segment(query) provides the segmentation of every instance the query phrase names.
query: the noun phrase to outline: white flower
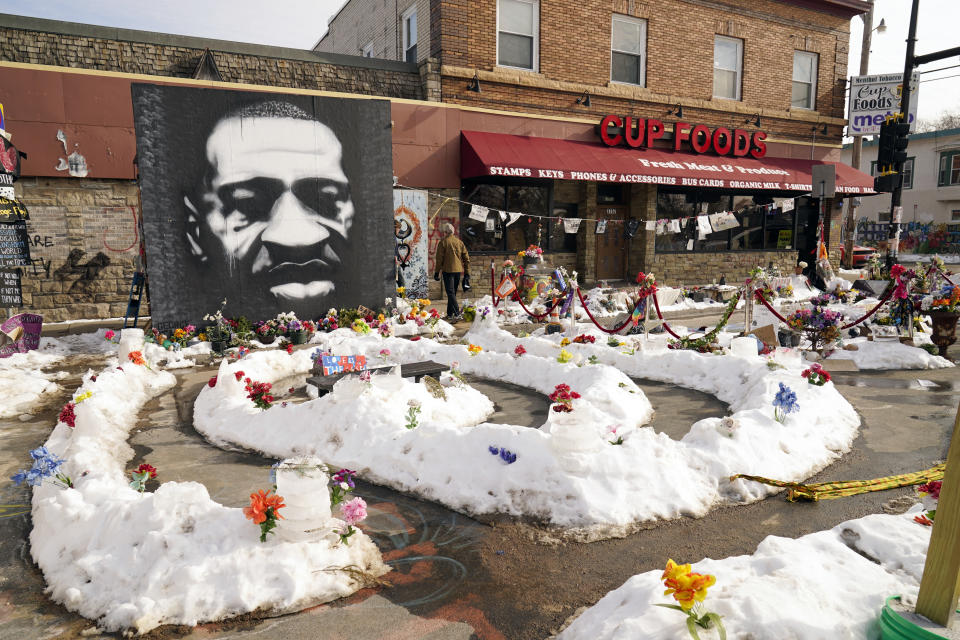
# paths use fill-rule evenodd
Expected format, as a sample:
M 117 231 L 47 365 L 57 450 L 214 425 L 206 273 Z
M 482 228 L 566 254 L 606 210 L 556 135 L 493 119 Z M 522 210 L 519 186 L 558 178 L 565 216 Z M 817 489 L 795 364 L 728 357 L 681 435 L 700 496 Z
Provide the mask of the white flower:
M 339 486 L 341 486 L 339 487 L 345 491 L 346 491 L 350 489 L 349 485 L 345 482 L 341 482 Z
M 407 405 L 413 408 L 418 408 L 422 405 L 421 404 L 418 400 L 414 399 L 409 399 Z
M 725 416 L 720 421 L 716 429 L 722 434 L 728 437 L 732 438 L 740 426 L 738 421 L 731 416 Z

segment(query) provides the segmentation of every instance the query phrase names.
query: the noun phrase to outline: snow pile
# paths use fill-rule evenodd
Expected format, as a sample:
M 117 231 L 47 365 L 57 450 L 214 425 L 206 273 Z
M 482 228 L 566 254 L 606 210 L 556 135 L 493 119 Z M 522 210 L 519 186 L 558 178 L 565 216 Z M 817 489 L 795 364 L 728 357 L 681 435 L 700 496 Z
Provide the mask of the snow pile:
M 241 509 L 224 507 L 212 500 L 203 484 L 164 482 L 155 492 L 141 494 L 130 487 L 125 465 L 135 454 L 126 441 L 143 403 L 175 385 L 174 375 L 126 363 L 122 369 L 110 367 L 95 378 L 88 376 L 78 392 L 93 394 L 76 407 L 76 428 L 58 423 L 45 447 L 67 461 L 61 470 L 73 479 L 75 489 L 63 489 L 47 483 L 33 489 L 31 553 L 43 572 L 52 598 L 110 631 L 131 630 L 142 633 L 162 624 L 195 624 L 259 610 L 273 612 L 292 611 L 354 593 L 360 586 L 351 574 L 354 569 L 378 576 L 387 571 L 373 542 L 358 532 L 345 546 L 335 537 L 308 543 L 259 542 L 259 529 L 245 518 Z
M 546 395 L 562 382 L 581 394 L 570 413 L 550 412 L 547 422 L 538 429 L 487 423 L 469 426 L 479 413 L 479 399 L 466 390 L 448 400 L 464 413 L 456 419 L 432 421 L 443 401 L 428 400 L 417 384 L 404 383 L 391 391 L 374 385 L 358 394 L 348 389 L 297 407 L 274 407 L 264 412 L 254 411 L 238 386 L 203 390 L 195 405 L 194 426 L 212 440 L 264 451 L 276 457 L 314 453 L 337 465 L 358 469 L 361 476 L 402 491 L 412 492 L 470 514 L 498 513 L 536 517 L 573 530 L 584 540 L 624 534 L 639 522 L 689 515 L 702 516 L 719 501 L 755 501 L 777 489 L 755 483 L 728 481 L 737 472 L 800 481 L 823 468 L 849 449 L 860 423 L 856 413 L 831 384 L 816 388 L 801 378 L 799 361 L 772 371 L 761 357 L 706 356 L 687 351 L 667 351 L 663 340 L 628 355 L 603 343 L 566 346 L 582 364 L 557 362 L 560 336 L 519 339 L 496 327 L 494 316 L 476 322 L 466 338 L 485 350 L 471 358 L 465 346 L 359 336 L 342 330 L 327 335 L 325 345 L 336 355 L 365 354 L 370 362 L 382 348 L 389 348 L 395 361 L 458 362 L 462 372 L 529 387 Z M 721 431 L 721 417 L 700 420 L 680 442 L 644 426 L 652 412 L 644 393 L 622 372 L 675 383 L 710 393 L 731 405 L 735 427 L 732 437 Z M 273 381 L 307 366 L 297 357 L 282 359 L 265 353 L 249 356 L 242 364 L 247 375 L 254 369 L 262 381 Z M 782 381 L 796 391 L 801 409 L 782 424 L 773 419 L 772 399 Z M 402 426 L 408 398 L 423 403 L 422 426 L 408 431 Z M 304 423 L 309 412 L 313 418 L 308 430 L 294 428 L 277 438 L 277 425 L 288 422 Z M 508 466 L 488 448 L 505 448 L 518 458 Z M 519 358 L 511 354 L 520 343 L 528 352 Z M 591 355 L 600 364 L 584 364 Z
M 934 369 L 952 367 L 956 365 L 942 357 L 931 354 L 923 349 L 908 345 L 902 344 L 897 340 L 879 340 L 869 341 L 865 338 L 857 338 L 850 340 L 845 340 L 845 344 L 853 344 L 859 347 L 857 351 L 836 350 L 827 360 L 852 360 L 861 370 L 874 369 L 880 370 L 899 369 Z
M 60 386 L 53 381 L 67 376 L 66 372 L 48 373 L 40 370 L 51 366 L 63 358 L 57 354 L 34 350 L 24 353 L 18 353 L 0 360 L 0 386 L 3 390 L 3 399 L 0 403 L 0 418 L 12 417 L 31 410 L 43 394 L 55 392 Z
M 916 596 L 932 529 L 911 522 L 917 508 L 903 515 L 873 515 L 839 524 L 835 528 L 792 539 L 771 536 L 762 541 L 753 555 L 732 557 L 720 560 L 705 559 L 693 564 L 694 572 L 716 575 L 717 582 L 708 592 L 704 607 L 721 615 L 729 638 L 787 638 L 817 640 L 824 638 L 879 638 L 878 619 L 886 597 L 893 595 Z M 558 636 L 559 640 L 632 640 L 636 638 L 671 640 L 688 637 L 683 613 L 659 607 L 654 603 L 675 604 L 670 596 L 663 596 L 662 569 L 635 575 L 580 616 Z

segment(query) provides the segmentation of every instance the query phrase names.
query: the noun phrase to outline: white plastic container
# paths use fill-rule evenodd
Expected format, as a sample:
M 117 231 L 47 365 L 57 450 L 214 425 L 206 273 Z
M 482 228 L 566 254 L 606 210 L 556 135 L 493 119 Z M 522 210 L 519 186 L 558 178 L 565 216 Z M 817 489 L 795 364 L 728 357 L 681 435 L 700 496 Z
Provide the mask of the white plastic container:
M 313 457 L 300 457 L 283 460 L 276 470 L 277 495 L 282 496 L 285 507 L 279 512 L 284 518 L 277 521 L 276 536 L 280 541 L 297 542 L 321 539 L 329 533 L 333 526 L 328 484 L 329 478 L 320 459 Z

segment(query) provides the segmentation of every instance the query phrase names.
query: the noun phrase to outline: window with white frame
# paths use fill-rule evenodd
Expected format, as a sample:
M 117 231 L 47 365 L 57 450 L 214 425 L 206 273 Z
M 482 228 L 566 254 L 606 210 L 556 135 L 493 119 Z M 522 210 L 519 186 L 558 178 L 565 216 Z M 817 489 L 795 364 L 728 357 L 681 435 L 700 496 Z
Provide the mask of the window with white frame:
M 714 62 L 714 78 L 713 97 L 741 100 L 741 83 L 743 55 L 743 41 L 737 38 L 715 35 Z
M 792 85 L 791 108 L 797 108 L 814 110 L 816 105 L 816 85 L 818 69 L 818 54 L 804 51 L 795 51 L 793 63 L 793 80 Z
M 497 65 L 537 71 L 538 63 L 539 17 L 539 0 L 498 0 Z
M 612 21 L 611 60 L 611 80 L 615 82 L 629 83 L 641 86 L 645 86 L 645 61 L 647 20 L 621 15 L 614 15 Z
M 362 57 L 366 57 L 369 58 L 373 57 L 373 42 L 371 41 L 365 45 L 362 49 Z
M 960 184 L 960 150 L 941 151 L 940 158 L 940 164 L 938 178 L 938 187 L 943 186 L 948 186 Z
M 416 6 L 413 6 L 402 14 L 401 22 L 403 53 L 403 61 L 417 63 L 417 43 L 418 39 L 417 32 L 417 17 Z

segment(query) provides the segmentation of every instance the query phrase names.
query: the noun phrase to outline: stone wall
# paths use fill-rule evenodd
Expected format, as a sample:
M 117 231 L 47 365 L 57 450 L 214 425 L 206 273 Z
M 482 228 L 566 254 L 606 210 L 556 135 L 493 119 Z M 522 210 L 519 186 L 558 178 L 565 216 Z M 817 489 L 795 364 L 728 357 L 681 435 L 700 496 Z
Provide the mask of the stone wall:
M 138 190 L 134 181 L 63 178 L 25 178 L 15 183 L 16 193 L 31 213 L 28 225 L 32 258 L 42 260 L 41 264 L 23 269 L 22 285 L 25 310 L 41 314 L 47 322 L 73 319 L 122 317 L 125 313 L 139 248 L 136 219 L 138 215 Z M 150 314 L 146 301 L 141 309 L 141 316 Z
M 393 61 L 267 46 L 47 20 L 0 14 L 0 60 L 6 61 L 161 76 L 192 77 L 206 49 L 210 52 L 223 81 L 260 85 L 346 92 L 359 94 L 416 99 L 423 98 L 421 79 L 416 65 Z

